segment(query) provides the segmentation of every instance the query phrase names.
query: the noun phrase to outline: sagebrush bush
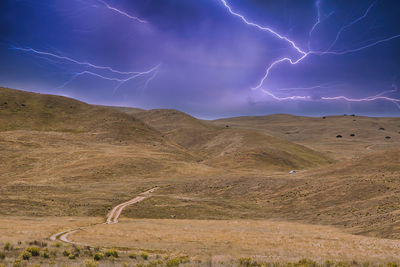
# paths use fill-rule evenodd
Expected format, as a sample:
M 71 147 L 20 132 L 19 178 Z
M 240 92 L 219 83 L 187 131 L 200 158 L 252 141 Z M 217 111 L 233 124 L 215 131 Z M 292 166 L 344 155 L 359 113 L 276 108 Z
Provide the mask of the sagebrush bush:
M 29 251 L 25 250 L 20 254 L 20 258 L 22 258 L 24 260 L 28 260 L 30 259 L 32 255 Z
M 145 252 L 143 252 L 139 255 L 145 260 L 147 260 L 149 257 L 149 255 Z
M 40 248 L 38 247 L 30 247 L 26 248 L 26 251 L 30 252 L 32 256 L 40 256 Z
M 63 254 L 65 257 L 69 257 L 70 254 L 71 256 L 71 252 L 69 250 L 65 250 L 64 249 Z
M 130 253 L 129 256 L 129 258 L 134 259 L 138 258 L 136 257 L 138 256 L 134 253 Z
M 84 267 L 97 267 L 98 265 L 99 264 L 95 261 L 91 260 L 86 260 L 84 263 Z
M 189 261 L 188 258 L 189 257 L 182 256 L 180 257 L 178 257 L 167 260 L 165 264 L 166 264 L 167 267 L 179 266 L 180 264 L 185 263 Z
M 12 246 L 10 242 L 6 242 L 4 246 L 4 250 L 8 251 L 11 250 L 12 250 Z
M 94 259 L 95 261 L 99 261 L 103 259 L 104 258 L 104 254 L 100 252 L 94 254 Z
M 50 254 L 48 250 L 46 248 L 44 251 L 43 249 L 42 256 L 44 258 L 50 258 Z
M 0 259 L 5 259 L 6 258 L 6 254 L 4 252 L 0 252 Z
M 105 255 L 108 257 L 111 257 L 118 258 L 119 254 L 117 250 L 115 249 L 109 249 L 105 251 Z

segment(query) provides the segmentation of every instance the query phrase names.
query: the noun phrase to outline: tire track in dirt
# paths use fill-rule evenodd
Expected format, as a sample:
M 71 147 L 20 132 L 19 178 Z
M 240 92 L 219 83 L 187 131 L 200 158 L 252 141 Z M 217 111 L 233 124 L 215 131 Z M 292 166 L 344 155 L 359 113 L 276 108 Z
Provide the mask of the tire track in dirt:
M 154 187 L 154 188 L 148 190 L 142 193 L 141 193 L 136 197 L 135 198 L 128 201 L 122 203 L 116 206 L 107 214 L 106 221 L 103 223 L 93 224 L 85 227 L 81 227 L 65 231 L 59 232 L 50 236 L 50 240 L 54 241 L 57 240 L 57 239 L 66 243 L 74 244 L 78 244 L 78 243 L 70 241 L 68 238 L 68 236 L 74 233 L 88 228 L 96 225 L 105 224 L 114 224 L 118 223 L 118 219 L 122 213 L 123 209 L 130 205 L 140 202 L 150 197 L 153 192 L 158 189 L 158 187 Z

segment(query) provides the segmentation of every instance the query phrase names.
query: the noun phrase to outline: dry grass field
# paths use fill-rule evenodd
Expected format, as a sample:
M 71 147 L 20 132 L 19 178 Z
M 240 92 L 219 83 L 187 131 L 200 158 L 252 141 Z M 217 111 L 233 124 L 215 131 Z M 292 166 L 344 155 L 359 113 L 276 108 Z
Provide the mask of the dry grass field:
M 206 262 L 228 261 L 235 264 L 238 257 L 249 257 L 263 261 L 297 261 L 303 256 L 322 263 L 326 260 L 384 263 L 399 260 L 398 241 L 400 235 L 400 118 L 371 118 L 347 115 L 321 118 L 298 117 L 287 115 L 230 118 L 213 121 L 204 121 L 175 110 L 149 110 L 96 106 L 63 97 L 35 94 L 0 87 L 0 244 L 20 241 L 22 246 L 33 239 L 49 242 L 49 246 L 55 246 L 48 237 L 56 232 L 103 221 L 105 216 L 112 208 L 155 186 L 160 188 L 147 199 L 125 208 L 120 223 L 113 225 L 97 225 L 71 235 L 72 239 L 92 246 L 159 251 L 161 256 L 172 254 L 204 258 Z

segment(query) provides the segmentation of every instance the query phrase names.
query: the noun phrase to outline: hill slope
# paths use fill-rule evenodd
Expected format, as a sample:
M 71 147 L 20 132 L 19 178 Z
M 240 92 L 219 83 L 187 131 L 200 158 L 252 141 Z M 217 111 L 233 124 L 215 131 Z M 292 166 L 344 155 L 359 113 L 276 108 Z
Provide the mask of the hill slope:
M 241 129 L 223 126 L 216 126 L 206 121 L 202 121 L 184 113 L 174 110 L 152 110 L 136 113 L 134 116 L 164 134 L 167 138 L 183 147 L 198 157 L 198 160 L 212 166 L 237 169 L 237 168 L 246 169 L 289 171 L 291 169 L 301 169 L 329 163 L 330 159 L 324 155 L 300 145 L 298 145 L 286 140 L 268 135 L 264 133 L 250 129 Z
M 305 117 L 280 114 L 265 116 L 241 117 L 222 119 L 211 122 L 216 126 L 230 125 L 232 127 L 256 130 L 306 146 L 317 151 L 323 152 L 337 159 L 348 159 L 375 150 L 384 150 L 396 146 L 400 148 L 400 118 L 378 118 L 355 116 L 329 116 L 322 118 Z M 343 138 L 336 138 L 339 134 Z M 391 139 L 385 139 L 388 135 Z

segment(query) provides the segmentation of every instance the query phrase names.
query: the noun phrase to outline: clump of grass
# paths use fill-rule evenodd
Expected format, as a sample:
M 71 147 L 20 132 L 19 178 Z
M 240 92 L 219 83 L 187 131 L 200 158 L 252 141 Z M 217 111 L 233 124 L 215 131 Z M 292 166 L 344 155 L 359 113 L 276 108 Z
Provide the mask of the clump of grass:
M 47 259 L 50 258 L 50 254 L 47 248 L 43 250 L 42 253 L 42 257 Z
M 62 244 L 61 243 L 57 243 L 54 245 L 58 248 L 62 246 Z
M 0 252 L 0 259 L 3 260 L 7 257 L 6 256 L 5 252 Z
M 140 255 L 144 260 L 148 260 L 149 256 L 146 252 L 142 252 Z
M 15 267 L 22 267 L 23 265 L 21 261 L 21 258 L 17 258 L 14 262 L 12 266 Z
M 40 248 L 38 247 L 30 247 L 26 248 L 26 251 L 30 252 L 32 256 L 40 256 Z
M 250 267 L 261 266 L 260 264 L 254 261 L 250 258 L 246 257 L 242 258 L 239 258 L 238 260 L 239 266 L 244 267 Z
M 29 260 L 32 256 L 32 255 L 28 250 L 24 250 L 20 255 L 20 259 L 21 258 L 24 260 Z
M 105 251 L 105 256 L 107 257 L 111 257 L 118 258 L 119 256 L 119 254 L 117 250 L 115 249 L 109 249 Z
M 171 267 L 178 266 L 183 263 L 189 262 L 188 257 L 184 256 L 180 256 L 180 257 L 173 258 L 166 261 L 166 263 L 165 263 L 167 267 Z
M 95 261 L 91 260 L 86 260 L 83 265 L 85 266 L 83 267 L 98 267 L 99 264 Z
M 47 243 L 45 242 L 35 240 L 28 243 L 30 246 L 34 246 L 43 247 L 41 248 L 47 247 Z
M 81 253 L 81 248 L 79 246 L 73 245 L 73 249 L 74 249 L 73 253 L 75 257 L 79 257 Z
M 104 254 L 100 252 L 94 254 L 94 259 L 95 261 L 99 261 L 103 259 L 104 258 Z
M 77 257 L 73 254 L 70 254 L 68 257 L 68 259 L 72 259 L 71 260 L 76 258 Z
M 64 249 L 63 254 L 65 257 L 69 257 L 70 254 L 71 256 L 71 252 L 69 250 L 65 250 Z
M 50 253 L 51 256 L 56 257 L 57 255 L 57 250 L 51 250 Z
M 128 257 L 131 259 L 136 259 L 137 257 L 138 256 L 134 253 L 130 253 Z
M 12 250 L 13 247 L 10 242 L 6 242 L 4 246 L 4 250 L 7 251 Z

